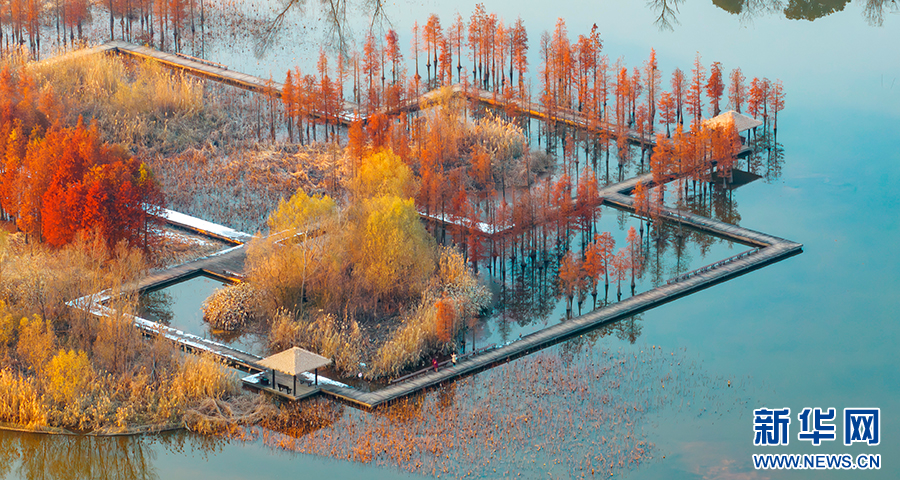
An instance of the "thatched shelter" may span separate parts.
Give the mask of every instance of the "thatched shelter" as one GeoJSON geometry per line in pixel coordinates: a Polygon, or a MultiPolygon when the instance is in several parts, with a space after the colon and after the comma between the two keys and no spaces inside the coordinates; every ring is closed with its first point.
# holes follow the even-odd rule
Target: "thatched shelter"
{"type": "Polygon", "coordinates": [[[763,122],[746,115],[730,110],[703,122],[708,127],[715,127],[727,124],[730,120],[734,125],[736,130],[739,134],[743,132],[757,127],[763,125],[763,122]]]}
{"type": "Polygon", "coordinates": [[[296,347],[292,348],[268,357],[258,362],[261,366],[272,369],[272,382],[274,387],[276,383],[275,378],[275,371],[283,373],[292,377],[293,381],[293,391],[296,392],[296,378],[299,374],[310,371],[315,371],[315,384],[318,385],[318,368],[324,367],[331,364],[331,360],[309,351],[296,347]]]}

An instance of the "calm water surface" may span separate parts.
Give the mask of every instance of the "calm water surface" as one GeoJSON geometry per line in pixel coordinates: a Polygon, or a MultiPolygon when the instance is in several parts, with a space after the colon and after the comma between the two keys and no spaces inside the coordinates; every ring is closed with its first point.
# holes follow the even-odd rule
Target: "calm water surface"
{"type": "MultiPolygon", "coordinates": [[[[688,0],[678,5],[677,23],[670,32],[654,25],[659,13],[642,2],[485,2],[486,9],[508,20],[522,15],[535,53],[541,30],[552,30],[556,17],[566,18],[571,38],[597,24],[603,36],[605,53],[613,59],[621,55],[630,66],[640,65],[654,46],[666,79],[675,66],[687,70],[699,50],[706,65],[719,60],[727,71],[739,66],[746,75],[783,79],[787,93],[787,107],[779,119],[779,137],[787,158],[781,177],[772,183],[757,181],[736,191],[743,226],[804,243],[803,254],[645,313],[637,342],[611,335],[598,340],[596,347],[639,351],[656,344],[666,350],[684,349],[700,361],[710,378],[741,379],[746,404],[708,413],[664,407],[650,413],[641,427],[656,449],[653,460],[623,474],[633,479],[756,478],[895,478],[900,477],[900,377],[897,352],[900,263],[897,253],[900,168],[897,129],[900,124],[900,64],[896,48],[900,39],[899,16],[885,11],[882,27],[870,26],[864,3],[836,3],[835,12],[812,21],[791,19],[820,13],[736,15],[707,1],[688,0]],[[793,438],[789,447],[764,448],[752,446],[752,408],[789,406],[795,414],[805,407],[881,407],[881,445],[844,447],[839,440],[814,447],[793,438]],[[750,460],[753,453],[844,453],[881,453],[882,470],[862,472],[804,472],[754,471],[750,460]]],[[[122,440],[94,440],[98,445],[73,448],[71,441],[0,432],[0,449],[21,451],[24,456],[6,455],[0,473],[8,478],[212,478],[274,477],[285,472],[343,478],[398,478],[399,472],[349,462],[279,452],[255,442],[217,443],[211,448],[201,439],[180,433],[182,440],[170,441],[167,436],[122,440]]],[[[327,40],[310,6],[303,34],[289,33],[260,60],[248,55],[249,44],[215,50],[212,58],[251,73],[275,76],[316,52],[327,40]]],[[[400,1],[385,5],[386,18],[403,35],[434,11],[448,25],[458,9],[467,18],[473,4],[400,1]]],[[[356,37],[362,37],[363,16],[350,15],[356,37]]],[[[717,2],[736,12],[746,2],[717,2]]],[[[799,427],[795,416],[791,426],[793,435],[799,427]]]]}
{"type": "Polygon", "coordinates": [[[139,315],[149,320],[156,321],[191,334],[229,345],[250,353],[265,355],[265,339],[253,334],[236,334],[212,330],[207,322],[203,320],[203,305],[207,298],[216,291],[225,287],[221,281],[200,275],[159,290],[147,293],[141,296],[139,306],[139,315]]]}

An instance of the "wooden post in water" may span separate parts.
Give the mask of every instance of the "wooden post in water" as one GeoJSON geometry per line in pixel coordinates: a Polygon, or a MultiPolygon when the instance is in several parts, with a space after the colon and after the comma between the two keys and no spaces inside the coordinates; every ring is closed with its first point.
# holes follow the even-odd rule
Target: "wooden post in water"
{"type": "Polygon", "coordinates": [[[318,376],[317,369],[318,368],[314,369],[315,380],[315,384],[317,387],[318,383],[318,376]]]}

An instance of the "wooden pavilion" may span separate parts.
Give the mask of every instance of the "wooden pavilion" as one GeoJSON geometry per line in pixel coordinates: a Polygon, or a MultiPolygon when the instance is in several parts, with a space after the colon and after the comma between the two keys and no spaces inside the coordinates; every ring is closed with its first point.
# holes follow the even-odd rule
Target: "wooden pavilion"
{"type": "Polygon", "coordinates": [[[289,395],[295,397],[306,396],[301,394],[301,390],[318,390],[318,369],[331,364],[331,360],[319,355],[297,347],[292,348],[268,357],[258,362],[259,365],[271,370],[271,389],[280,392],[285,392],[289,395]],[[302,380],[298,390],[297,376],[310,371],[314,372],[314,378],[313,382],[302,380]],[[279,373],[289,377],[291,384],[281,383],[277,375],[279,373]]]}
{"type": "Polygon", "coordinates": [[[752,117],[730,110],[703,122],[706,127],[712,128],[725,125],[729,122],[733,124],[738,134],[754,129],[759,126],[763,125],[763,122],[752,117]]]}

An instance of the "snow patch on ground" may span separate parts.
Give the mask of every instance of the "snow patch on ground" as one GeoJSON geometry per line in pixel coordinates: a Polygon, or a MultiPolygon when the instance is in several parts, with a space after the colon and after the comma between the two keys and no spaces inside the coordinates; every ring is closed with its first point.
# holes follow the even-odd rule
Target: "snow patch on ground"
{"type": "MultiPolygon", "coordinates": [[[[354,388],[347,385],[320,375],[318,377],[318,383],[322,385],[326,384],[346,388],[354,388]]],[[[242,378],[243,382],[254,384],[260,384],[260,378],[264,375],[268,375],[268,372],[261,372],[256,374],[250,375],[242,378]]],[[[305,372],[297,376],[301,377],[310,382],[315,382],[315,375],[308,372],[305,372]]]]}
{"type": "Polygon", "coordinates": [[[473,222],[469,219],[464,217],[458,217],[454,215],[446,214],[442,217],[438,215],[431,214],[427,214],[423,212],[419,212],[421,216],[435,221],[474,229],[484,234],[491,235],[503,232],[512,228],[508,225],[500,225],[496,227],[484,222],[473,222]]]}
{"type": "Polygon", "coordinates": [[[207,233],[242,244],[250,241],[254,236],[245,232],[241,232],[231,228],[168,209],[161,209],[160,217],[164,219],[171,224],[197,231],[207,233]]]}

